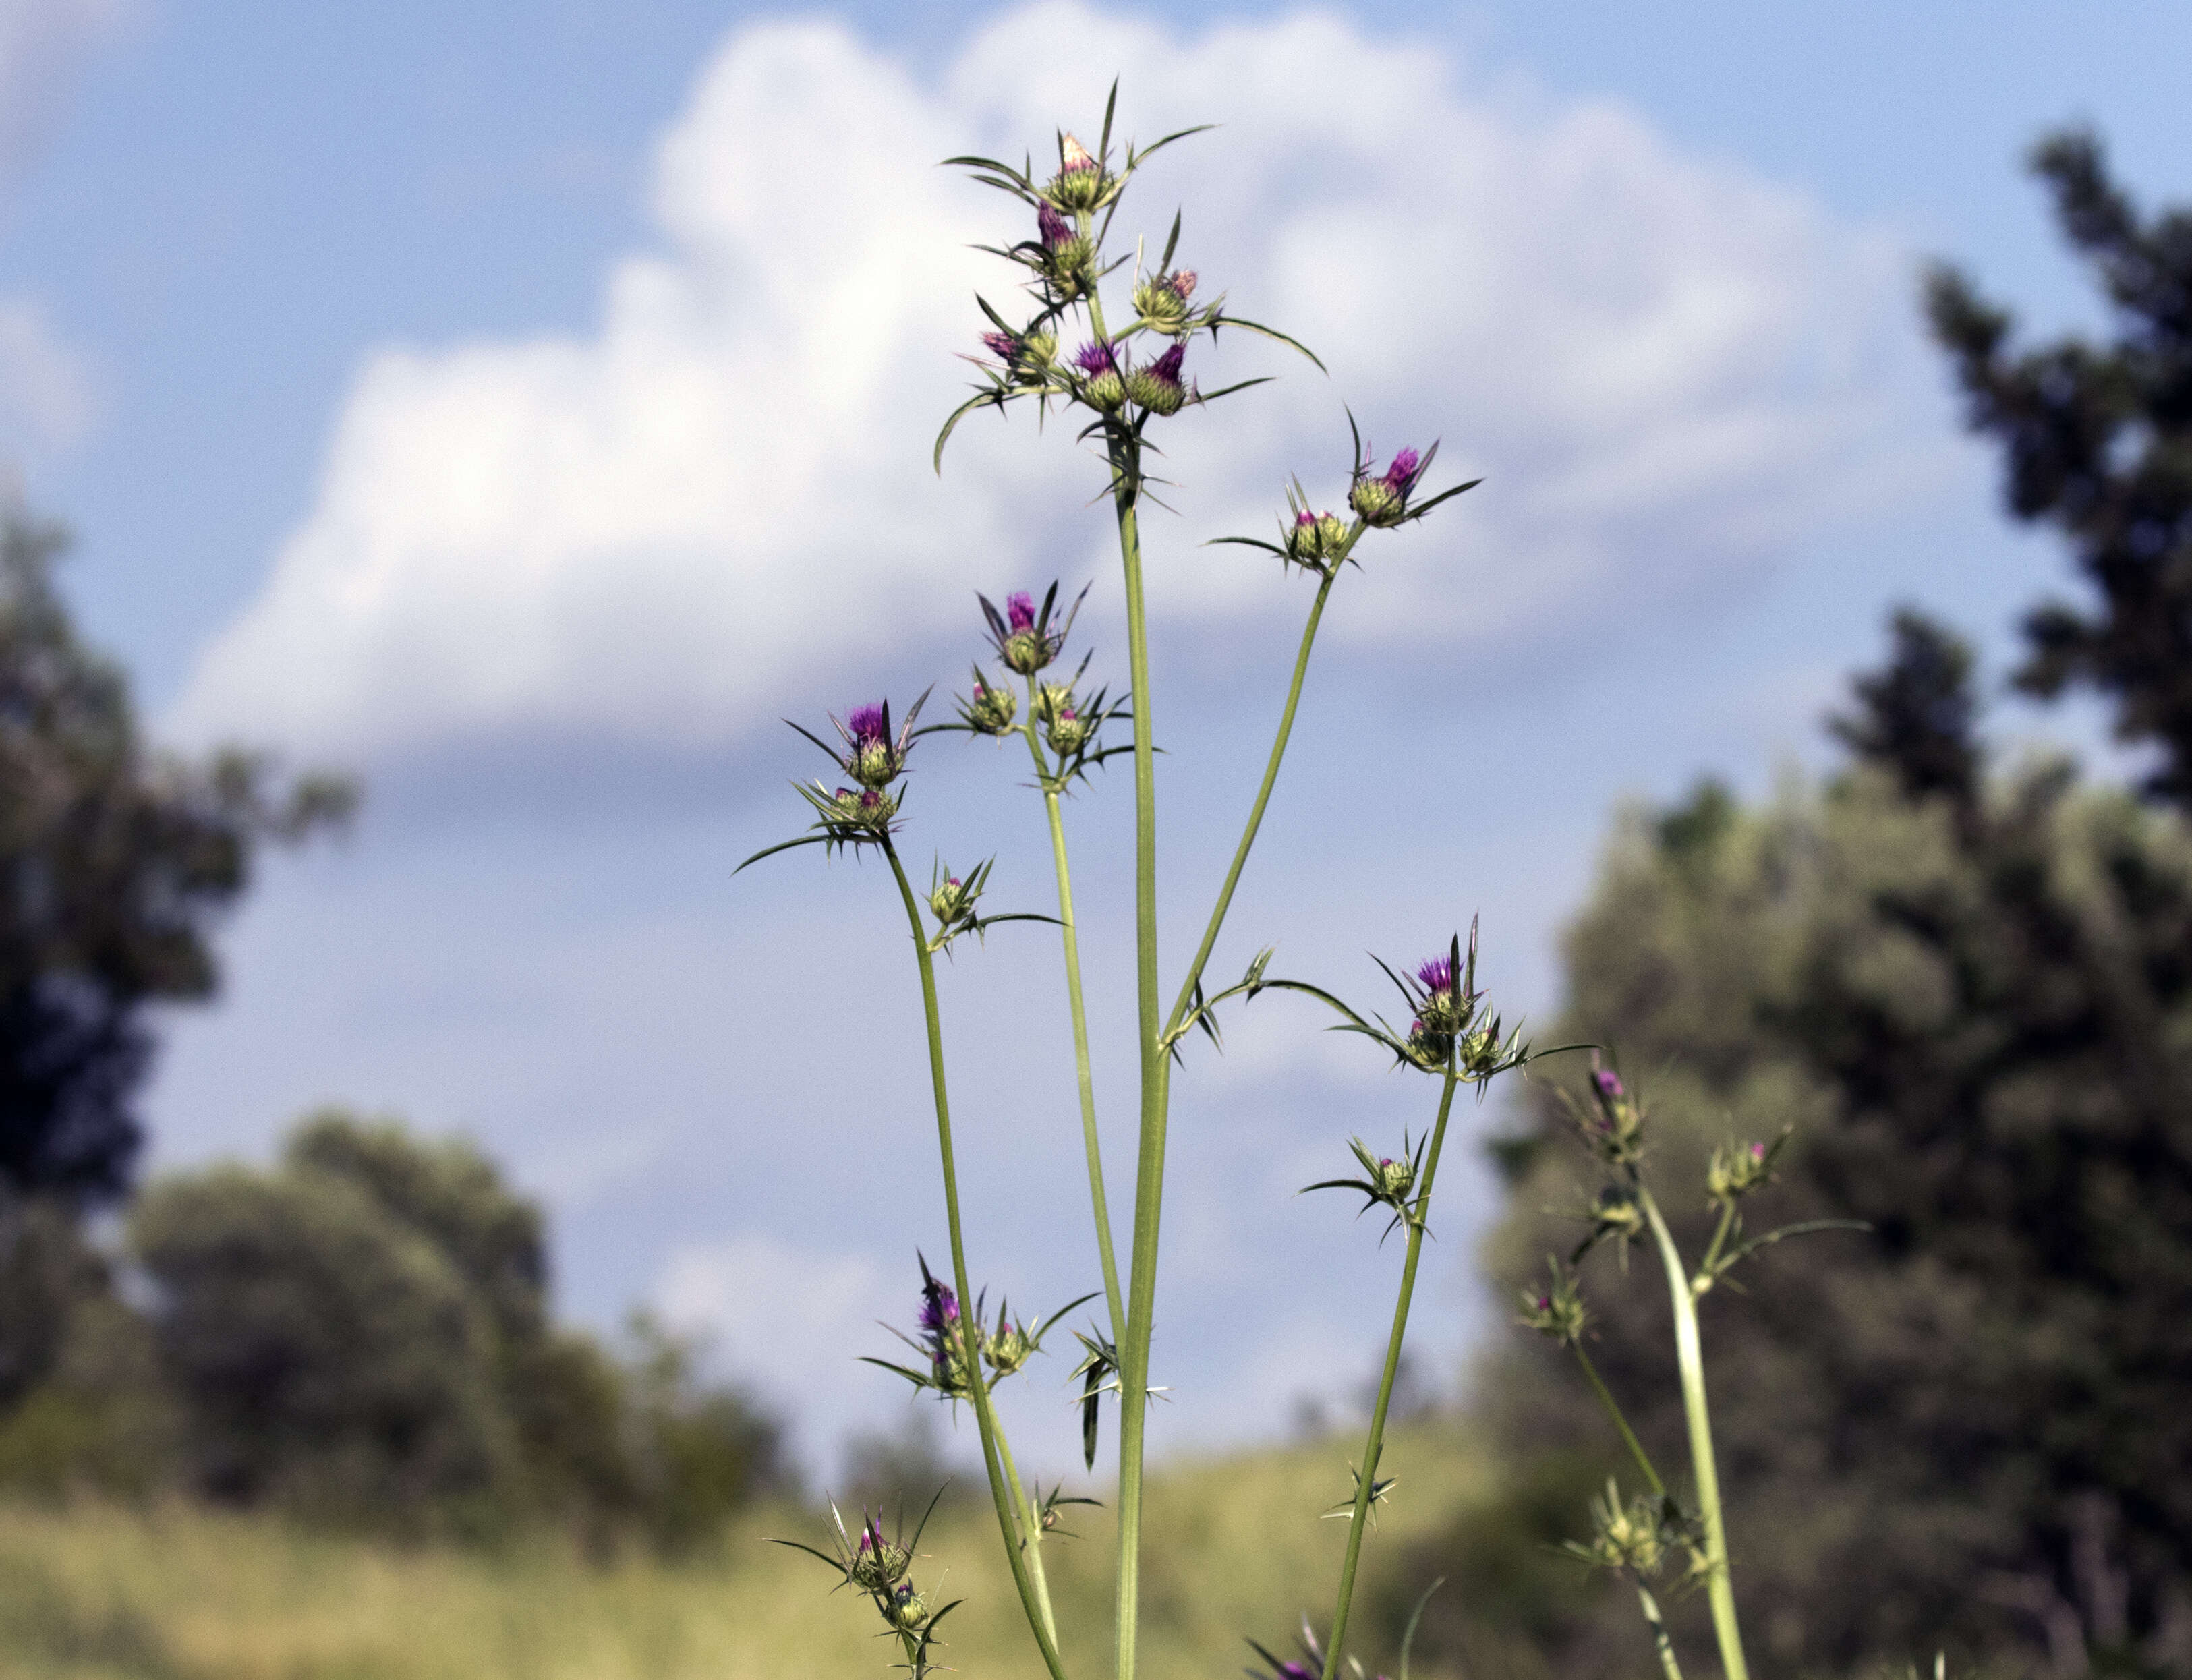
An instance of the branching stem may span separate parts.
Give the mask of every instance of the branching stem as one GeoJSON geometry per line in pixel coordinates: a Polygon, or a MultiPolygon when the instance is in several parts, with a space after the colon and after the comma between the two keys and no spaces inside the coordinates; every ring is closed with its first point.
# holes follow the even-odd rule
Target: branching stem
{"type": "Polygon", "coordinates": [[[1008,1559],[1025,1615],[1053,1680],[1066,1680],[1042,1601],[1037,1597],[1019,1539],[1019,1521],[1000,1458],[1001,1436],[981,1363],[979,1326],[965,1255],[933,961],[917,901],[894,847],[886,836],[881,843],[900,891],[915,946],[921,980],[954,1281],[960,1305],[964,1364],[988,1477],[1008,1559]]]}

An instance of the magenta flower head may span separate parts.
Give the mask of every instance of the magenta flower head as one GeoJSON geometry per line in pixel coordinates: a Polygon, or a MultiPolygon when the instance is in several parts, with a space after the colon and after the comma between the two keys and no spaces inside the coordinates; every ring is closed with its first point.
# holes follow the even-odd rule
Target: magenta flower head
{"type": "Polygon", "coordinates": [[[1152,414],[1166,417],[1176,413],[1188,398],[1181,377],[1185,346],[1175,340],[1152,363],[1133,369],[1125,376],[1124,389],[1127,397],[1152,414]]]}
{"type": "Polygon", "coordinates": [[[1715,1146],[1706,1174],[1709,1198],[1716,1202],[1728,1204],[1772,1181],[1775,1157],[1790,1134],[1786,1131],[1773,1146],[1755,1140],[1743,1144],[1729,1141],[1715,1146]]]}
{"type": "Polygon", "coordinates": [[[1093,243],[1047,202],[1037,206],[1037,240],[1020,248],[1024,260],[1048,282],[1055,301],[1070,301],[1082,295],[1090,283],[1089,269],[1094,254],[1093,243]]]}
{"type": "Polygon", "coordinates": [[[981,343],[1017,383],[1038,384],[1045,380],[1056,351],[1056,338],[1053,333],[1034,329],[1020,334],[1001,329],[981,334],[981,343]]]}
{"type": "Polygon", "coordinates": [[[847,750],[837,757],[842,766],[864,789],[881,790],[902,774],[912,744],[913,715],[910,715],[901,732],[893,740],[888,703],[880,703],[853,707],[842,722],[834,718],[847,750]]]}
{"type": "Polygon", "coordinates": [[[1101,413],[1115,413],[1126,401],[1126,387],[1114,346],[1100,338],[1083,346],[1073,359],[1081,376],[1077,394],[1085,403],[1101,413]]]}
{"type": "Polygon", "coordinates": [[[1019,351],[1019,340],[1010,333],[999,331],[983,334],[982,343],[1000,360],[1010,365],[1017,355],[1019,351]]]}
{"type": "Polygon", "coordinates": [[[1357,465],[1349,498],[1350,508],[1368,525],[1385,529],[1402,523],[1408,517],[1410,500],[1436,454],[1436,443],[1422,453],[1410,447],[1396,452],[1384,472],[1372,477],[1366,465],[1357,465]]]}
{"type": "Polygon", "coordinates": [[[1053,662],[1060,653],[1087,592],[1086,587],[1061,619],[1055,613],[1059,587],[1055,581],[1048,588],[1039,607],[1028,592],[1016,591],[1008,596],[1005,612],[1001,613],[985,596],[977,597],[987,623],[990,644],[1007,667],[1022,677],[1032,676],[1053,662]]]}

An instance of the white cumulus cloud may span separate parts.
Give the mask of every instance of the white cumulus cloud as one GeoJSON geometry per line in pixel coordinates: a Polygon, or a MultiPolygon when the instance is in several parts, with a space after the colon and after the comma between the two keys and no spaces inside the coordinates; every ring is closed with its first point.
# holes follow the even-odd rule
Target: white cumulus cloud
{"type": "Polygon", "coordinates": [[[1223,125],[1161,156],[1128,201],[1136,227],[1161,240],[1177,201],[1188,210],[1181,255],[1242,313],[1293,330],[1321,352],[1334,378],[1238,335],[1190,356],[1206,384],[1272,371],[1286,381],[1174,421],[1163,436],[1185,522],[1152,517],[1154,597],[1167,614],[1240,609],[1270,591],[1245,551],[1190,548],[1217,531],[1265,530],[1289,471],[1332,500],[1344,490],[1346,401],[1383,447],[1443,436],[1441,466],[1493,481],[1350,587],[1339,633],[1360,641],[1526,636],[1756,563],[1835,509],[1891,493],[1908,471],[1912,431],[1899,262],[1882,238],[1836,223],[1800,195],[1679,150],[1624,107],[1482,91],[1443,48],[1379,39],[1329,14],[1190,31],[1059,0],[1013,11],[981,29],[940,76],[924,77],[835,23],[770,22],[729,36],[659,145],[652,191],[658,242],[614,266],[593,329],[569,336],[385,351],[363,369],[334,429],[314,506],[281,550],[263,592],[205,650],[170,724],[188,738],[230,731],[360,757],[522,732],[571,732],[672,745],[725,740],[777,714],[785,689],[966,623],[970,593],[1101,564],[1100,466],[1027,414],[974,417],[938,482],[927,459],[936,422],[962,392],[975,288],[1011,308],[1011,271],[967,247],[1024,237],[1025,211],[934,163],[969,149],[1018,157],[1062,119],[1092,126],[1114,69],[1123,72],[1122,121],[1140,139],[1196,121],[1223,125]]]}

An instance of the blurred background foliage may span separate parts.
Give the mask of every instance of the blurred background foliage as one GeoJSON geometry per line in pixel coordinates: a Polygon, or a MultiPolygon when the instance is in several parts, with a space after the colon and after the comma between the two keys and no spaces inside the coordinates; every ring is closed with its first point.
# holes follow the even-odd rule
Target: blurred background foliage
{"type": "MultiPolygon", "coordinates": [[[[2018,348],[2012,317],[1953,268],[1929,277],[1925,305],[1979,433],[2001,447],[2012,513],[2059,532],[2085,584],[2080,600],[2035,607],[2013,683],[2034,697],[2089,694],[2143,763],[2134,789],[2092,782],[2069,758],[1991,752],[1981,673],[1955,631],[1907,609],[1830,724],[1840,761],[1749,803],[1709,778],[1673,807],[1624,810],[1567,945],[1567,1002],[1539,1041],[1605,1043],[1651,1110],[1652,1172],[1692,1254],[1707,1240],[1703,1171],[1715,1143],[1794,1134],[1755,1218],[1867,1221],[1763,1251],[1703,1303],[1737,1575],[1761,1666],[1793,1674],[1873,1675],[1947,1651],[1954,1672],[2192,1675],[2192,214],[2143,215],[2112,186],[2098,140],[2075,131],[2044,141],[2034,162],[2114,313],[2110,337],[2018,348]]],[[[876,1654],[797,1559],[760,1541],[810,1523],[773,1419],[644,1317],[614,1346],[556,1322],[544,1215],[471,1146],[334,1110],[304,1118],[271,1165],[214,1164],[134,1185],[149,1007],[212,993],[212,931],[248,884],[254,854],[340,821],[357,795],[339,776],[288,779],[244,752],[182,762],[141,741],[121,673],[77,641],[51,578],[60,537],[17,514],[0,541],[0,1654],[26,1675],[642,1674],[871,1669],[876,1654]]],[[[1560,1349],[1516,1333],[1480,1357],[1465,1413],[1425,1411],[1394,1449],[1408,1484],[1369,1552],[1364,1656],[1390,1665],[1411,1606],[1436,1578],[1418,1659],[1440,1674],[1612,1676],[1649,1660],[1632,1603],[1556,1555],[1616,1460],[1605,1424],[1560,1349]]],[[[1331,1436],[1242,1461],[1168,1471],[1153,1497],[1150,1640],[1169,1671],[1234,1666],[1245,1634],[1277,1648],[1325,1588],[1339,1530],[1312,1521],[1348,1446],[1331,1436]]],[[[1557,1090],[1573,1066],[1534,1082],[1493,1146],[1510,1198],[1485,1254],[1501,1303],[1583,1236],[1591,1178],[1557,1090]]],[[[1685,1458],[1663,1283],[1607,1244],[1584,1262],[1591,1353],[1673,1481],[1685,1458]]],[[[966,1595],[951,1658],[963,1667],[1025,1668],[994,1540],[974,1502],[946,1499],[933,1540],[966,1595]]],[[[948,1471],[926,1413],[903,1434],[852,1443],[846,1480],[853,1505],[924,1500],[948,1471]]],[[[1087,1511],[1053,1578],[1064,1618],[1101,1624],[1106,1515],[1087,1511]]],[[[1700,1636],[1695,1601],[1673,1605],[1678,1639],[1700,1636]]]]}

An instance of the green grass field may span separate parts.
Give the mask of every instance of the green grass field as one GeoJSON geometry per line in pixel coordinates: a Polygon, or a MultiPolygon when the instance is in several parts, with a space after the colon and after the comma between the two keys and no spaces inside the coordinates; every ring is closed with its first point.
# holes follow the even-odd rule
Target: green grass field
{"type": "MultiPolygon", "coordinates": [[[[771,1534],[820,1540],[820,1522],[808,1511],[772,1510],[739,1529],[720,1556],[701,1563],[591,1565],[567,1551],[540,1547],[496,1554],[387,1546],[300,1534],[273,1522],[197,1510],[0,1507],[0,1675],[49,1680],[820,1680],[886,1674],[897,1648],[875,1637],[873,1613],[804,1556],[767,1543],[771,1534]]],[[[1249,1633],[1281,1648],[1305,1609],[1326,1621],[1345,1524],[1315,1514],[1348,1493],[1347,1443],[1335,1441],[1167,1469],[1152,1490],[1145,1563],[1145,1670],[1154,1680],[1238,1674],[1249,1633]]],[[[933,1603],[965,1600],[946,1625],[945,1662],[968,1677],[1037,1677],[987,1504],[941,1511],[923,1542],[917,1580],[933,1603]]],[[[1487,1493],[1483,1462],[1450,1427],[1405,1431],[1389,1445],[1385,1469],[1401,1478],[1367,1553],[1373,1568],[1487,1493]]],[[[1110,1661],[1107,1516],[1083,1510],[1067,1523],[1084,1537],[1047,1545],[1055,1604],[1075,1678],[1098,1676],[1110,1661]]]]}

